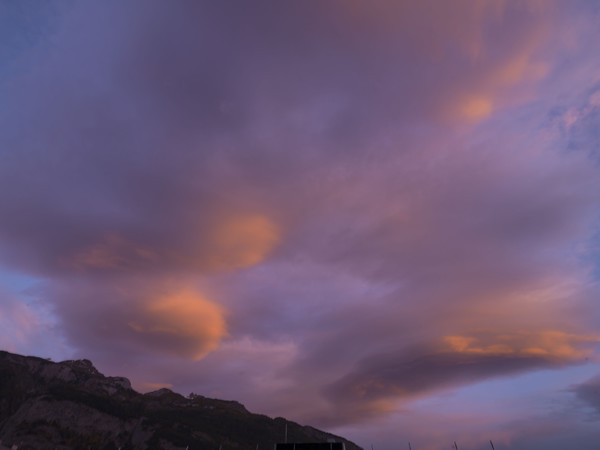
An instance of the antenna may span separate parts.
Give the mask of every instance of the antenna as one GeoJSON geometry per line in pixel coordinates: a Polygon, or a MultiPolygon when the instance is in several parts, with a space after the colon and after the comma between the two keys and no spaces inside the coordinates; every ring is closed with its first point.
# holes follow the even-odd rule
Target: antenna
{"type": "Polygon", "coordinates": [[[454,441],[454,446],[455,450],[458,450],[458,447],[456,441],[454,441]]]}
{"type": "Polygon", "coordinates": [[[288,430],[287,421],[285,424],[285,437],[284,442],[287,443],[288,430]]]}
{"type": "Polygon", "coordinates": [[[492,448],[492,450],[495,450],[495,448],[493,444],[492,440],[490,440],[490,444],[492,448]]]}
{"type": "Polygon", "coordinates": [[[408,444],[409,450],[412,450],[411,444],[409,440],[408,444]]]}

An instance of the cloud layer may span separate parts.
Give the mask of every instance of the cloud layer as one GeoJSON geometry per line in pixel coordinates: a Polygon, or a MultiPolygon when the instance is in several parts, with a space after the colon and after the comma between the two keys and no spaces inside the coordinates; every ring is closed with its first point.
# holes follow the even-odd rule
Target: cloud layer
{"type": "MultiPolygon", "coordinates": [[[[164,386],[244,401],[250,409],[329,427],[355,427],[356,436],[422,401],[463,387],[550,369],[566,371],[597,358],[597,237],[600,200],[599,139],[594,125],[600,113],[600,61],[596,56],[598,8],[583,1],[409,1],[206,2],[54,2],[47,31],[14,60],[2,79],[0,116],[0,257],[4,268],[37,279],[35,297],[62,326],[60,335],[75,353],[94,360],[105,372],[129,376],[140,389],[164,386]]],[[[19,292],[2,295],[0,323],[16,316],[35,328],[36,317],[25,314],[19,292]]],[[[534,439],[516,432],[496,435],[507,443],[534,439]]],[[[486,444],[478,424],[466,430],[486,444]]],[[[24,338],[33,353],[45,348],[24,338]]],[[[540,430],[549,422],[535,417],[540,430]]],[[[15,348],[4,334],[2,344],[15,348]]]]}

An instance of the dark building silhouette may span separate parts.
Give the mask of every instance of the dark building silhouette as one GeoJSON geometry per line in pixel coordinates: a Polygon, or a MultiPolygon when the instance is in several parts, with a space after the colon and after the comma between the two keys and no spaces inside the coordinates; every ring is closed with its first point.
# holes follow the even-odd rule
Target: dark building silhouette
{"type": "Polygon", "coordinates": [[[343,442],[319,442],[317,443],[279,443],[275,444],[274,450],[345,450],[345,446],[343,442]]]}

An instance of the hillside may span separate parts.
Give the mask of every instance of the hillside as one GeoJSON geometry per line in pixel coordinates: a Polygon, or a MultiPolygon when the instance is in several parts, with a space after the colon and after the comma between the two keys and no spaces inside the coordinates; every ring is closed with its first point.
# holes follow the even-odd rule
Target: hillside
{"type": "Polygon", "coordinates": [[[166,389],[144,394],[132,390],[128,379],[121,377],[104,377],[88,360],[68,361],[57,363],[35,357],[28,357],[0,351],[0,443],[5,446],[19,445],[19,449],[170,449],[247,449],[272,449],[275,442],[282,442],[286,422],[289,442],[324,442],[328,440],[344,441],[348,450],[362,450],[358,446],[340,437],[280,418],[273,419],[266,416],[251,413],[240,403],[207,398],[199,395],[185,397],[166,389]]]}

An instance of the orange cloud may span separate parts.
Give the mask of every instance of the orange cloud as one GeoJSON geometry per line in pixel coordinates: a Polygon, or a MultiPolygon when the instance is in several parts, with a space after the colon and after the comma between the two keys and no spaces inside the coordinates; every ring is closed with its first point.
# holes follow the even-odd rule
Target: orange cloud
{"type": "Polygon", "coordinates": [[[465,99],[459,107],[461,116],[468,120],[480,120],[485,118],[491,114],[493,110],[493,102],[489,97],[483,96],[473,96],[465,99]]]}
{"type": "Polygon", "coordinates": [[[470,57],[470,65],[456,84],[447,93],[442,93],[439,111],[446,119],[476,122],[485,119],[502,107],[521,103],[530,99],[534,94],[533,83],[542,79],[548,74],[551,64],[540,57],[540,50],[547,45],[552,34],[553,22],[551,1],[541,3],[533,0],[516,3],[498,2],[470,2],[461,4],[464,11],[459,17],[450,16],[450,20],[443,16],[448,28],[438,31],[443,43],[449,38],[470,57]],[[503,45],[485,38],[483,31],[490,20],[501,24],[507,8],[514,8],[521,14],[528,18],[528,24],[513,31],[519,39],[509,40],[503,45]]]}
{"type": "Polygon", "coordinates": [[[540,331],[524,331],[503,333],[499,332],[476,332],[473,336],[457,335],[444,336],[443,341],[449,351],[459,353],[465,353],[477,355],[510,355],[520,357],[540,356],[548,359],[569,360],[576,360],[590,356],[594,351],[592,344],[600,342],[600,335],[578,335],[555,330],[544,330],[540,331]]]}
{"type": "Polygon", "coordinates": [[[157,350],[180,357],[190,358],[197,361],[216,348],[227,334],[223,308],[190,290],[184,290],[177,293],[161,297],[148,303],[134,320],[128,323],[129,327],[148,345],[152,346],[157,350]]]}
{"type": "Polygon", "coordinates": [[[547,75],[549,69],[548,64],[541,61],[535,61],[532,54],[535,49],[535,46],[527,51],[518,53],[505,63],[501,65],[492,73],[490,78],[491,82],[499,86],[516,84],[520,82],[529,80],[534,81],[541,79],[547,75]]]}
{"type": "Polygon", "coordinates": [[[280,240],[280,232],[276,224],[263,215],[255,214],[235,215],[229,217],[215,226],[210,234],[210,251],[209,266],[213,269],[236,269],[250,267],[262,261],[280,240]]]}
{"type": "Polygon", "coordinates": [[[278,226],[266,216],[258,214],[228,214],[224,218],[215,221],[213,225],[199,230],[197,241],[188,240],[181,242],[170,248],[164,248],[158,242],[155,249],[140,244],[116,234],[108,234],[102,238],[101,242],[87,246],[71,255],[60,259],[63,267],[81,270],[126,270],[147,269],[162,264],[168,266],[182,266],[189,269],[212,270],[227,270],[247,268],[262,262],[280,240],[280,231],[278,226]]]}
{"type": "MultiPolygon", "coordinates": [[[[526,86],[545,77],[549,70],[549,64],[535,59],[535,52],[540,47],[546,32],[546,27],[540,27],[523,47],[503,61],[496,64],[490,63],[490,67],[482,72],[478,78],[472,82],[475,92],[470,84],[450,102],[454,104],[456,109],[446,114],[452,117],[456,114],[462,119],[471,122],[485,119],[498,109],[509,104],[518,104],[530,98],[532,94],[526,90],[516,88],[521,85],[526,86]],[[513,92],[509,91],[511,88],[517,89],[513,92]]],[[[448,108],[442,105],[442,109],[448,108]]]]}

